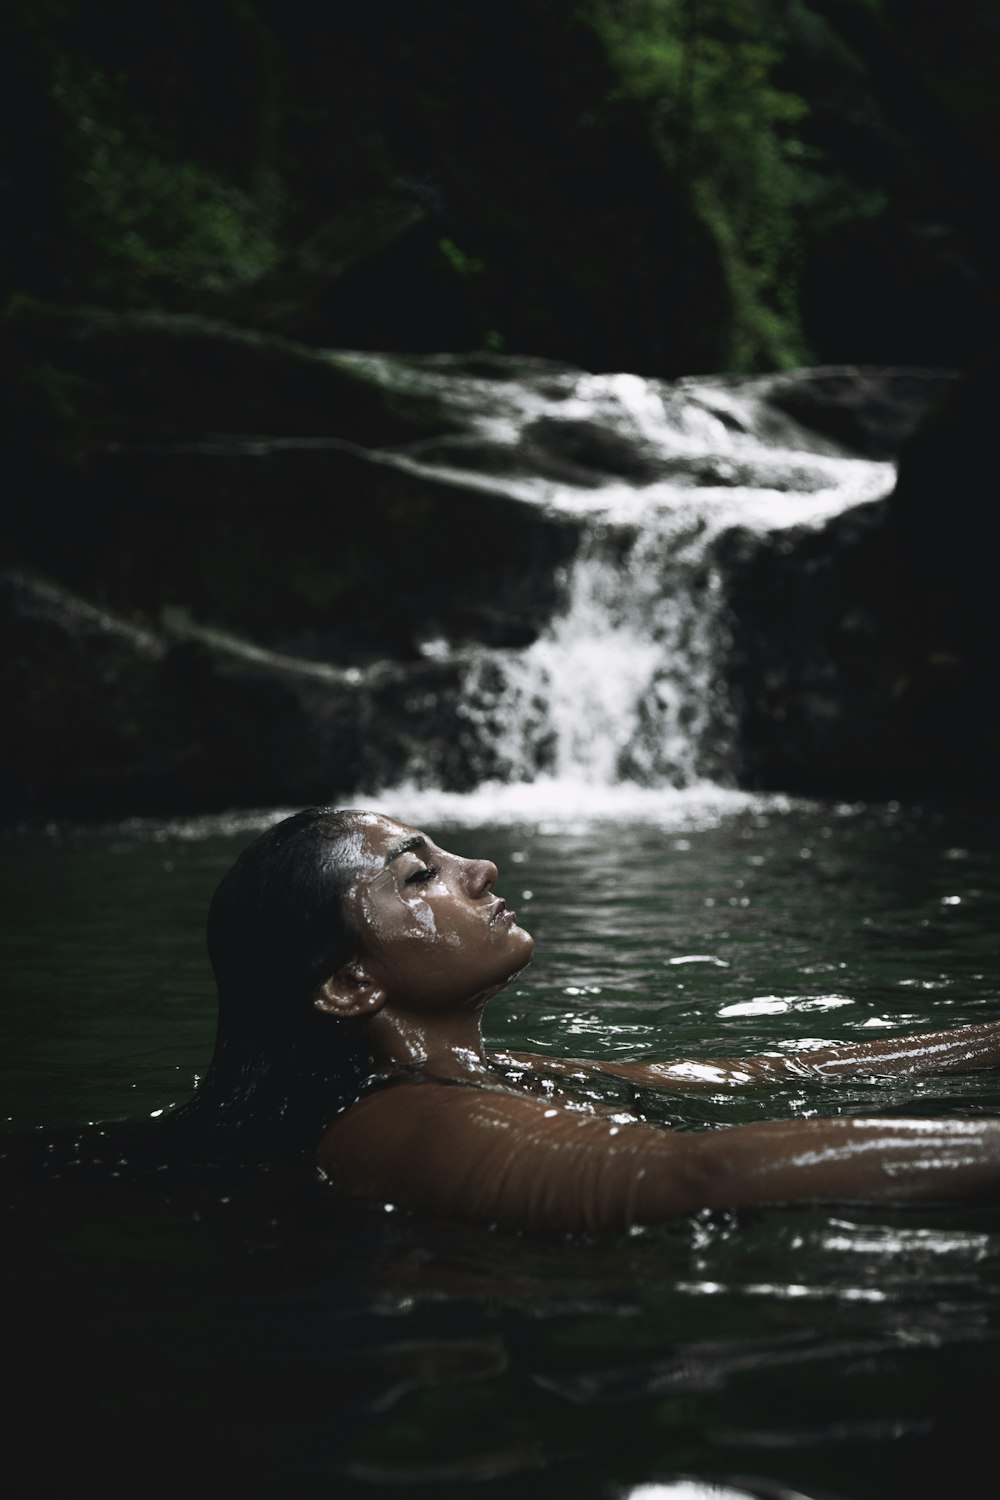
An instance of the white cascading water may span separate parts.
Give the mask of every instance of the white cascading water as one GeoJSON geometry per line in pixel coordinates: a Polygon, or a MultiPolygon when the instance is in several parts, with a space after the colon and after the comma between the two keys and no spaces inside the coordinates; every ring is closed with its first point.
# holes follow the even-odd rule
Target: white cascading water
{"type": "MultiPolygon", "coordinates": [[[[669,383],[627,375],[586,375],[531,361],[492,379],[447,356],[407,363],[368,354],[336,356],[398,385],[401,381],[435,391],[469,421],[477,461],[465,467],[461,441],[427,455],[412,450],[395,460],[414,472],[493,491],[586,519],[586,531],[565,583],[566,609],[524,650],[479,649],[466,655],[462,713],[475,736],[490,744],[501,771],[471,795],[436,792],[425,768],[414,766],[412,780],[378,798],[426,819],[565,818],[597,810],[651,816],[684,796],[732,803],[732,716],[722,683],[727,624],[725,581],[715,559],[715,543],[734,526],[763,538],[790,528],[819,527],[841,511],[885,497],[895,480],[894,464],[854,457],[795,423],[766,401],[767,380],[691,379],[669,383]],[[552,475],[553,463],[532,471],[531,454],[547,443],[557,472],[568,441],[581,432],[592,442],[605,434],[615,444],[610,465],[597,459],[577,482],[552,475]],[[483,448],[494,450],[497,462],[484,473],[483,448]]],[[[448,642],[427,642],[427,655],[449,655],[448,642]]]]}
{"type": "Polygon", "coordinates": [[[702,539],[669,538],[662,527],[636,531],[627,560],[610,555],[600,535],[586,537],[568,582],[569,605],[534,644],[521,652],[479,653],[469,668],[462,708],[467,718],[502,732],[506,777],[529,782],[539,773],[561,784],[687,786],[703,780],[709,763],[718,776],[726,758],[721,742],[713,756],[706,747],[710,733],[724,733],[725,705],[719,702],[712,683],[720,637],[721,580],[716,570],[705,565],[702,539]]]}

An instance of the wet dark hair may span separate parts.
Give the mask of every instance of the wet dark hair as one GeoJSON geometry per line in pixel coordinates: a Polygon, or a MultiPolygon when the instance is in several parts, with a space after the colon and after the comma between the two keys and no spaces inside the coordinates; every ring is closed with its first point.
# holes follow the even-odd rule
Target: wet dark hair
{"type": "Polygon", "coordinates": [[[216,1048],[206,1076],[191,1102],[176,1113],[176,1123],[227,1129],[243,1144],[303,1152],[314,1148],[327,1121],[352,1101],[374,1064],[361,1021],[335,1019],[316,1010],[313,1001],[322,982],[359,952],[359,936],[344,909],[344,898],[358,872],[356,860],[357,811],[310,807],[270,827],[245,848],[216,889],[208,915],[207,940],[218,991],[216,1048]]]}

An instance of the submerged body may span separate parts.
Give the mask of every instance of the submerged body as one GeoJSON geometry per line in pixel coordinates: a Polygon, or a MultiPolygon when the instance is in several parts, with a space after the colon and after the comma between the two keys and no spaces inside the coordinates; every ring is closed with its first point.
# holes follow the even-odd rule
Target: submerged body
{"type": "MultiPolygon", "coordinates": [[[[1000,1120],[820,1119],[762,1122],[713,1131],[679,1133],[624,1116],[621,1110],[531,1090],[532,1070],[604,1071],[604,1064],[498,1053],[496,1081],[485,1076],[464,1086],[423,1073],[388,1076],[400,1085],[366,1094],[335,1120],[321,1139],[317,1158],[326,1176],[347,1192],[469,1220],[514,1228],[617,1229],[696,1211],[814,1200],[927,1200],[979,1196],[1000,1190],[1000,1120]],[[517,1064],[527,1070],[522,1085],[503,1080],[517,1064]]],[[[854,1059],[844,1050],[816,1065],[816,1053],[706,1064],[618,1064],[606,1070],[644,1086],[686,1087],[703,1069],[714,1089],[729,1081],[735,1087],[782,1072],[803,1077],[811,1067],[855,1075],[928,1073],[996,1065],[1000,1054],[1000,1025],[983,1025],[966,1039],[953,1032],[907,1038],[899,1053],[888,1048],[854,1059]]]]}
{"type": "MultiPolygon", "coordinates": [[[[740,1059],[618,1063],[486,1053],[480,1028],[484,1006],[532,959],[533,940],[495,890],[496,865],[447,853],[422,832],[375,813],[316,809],[276,826],[240,857],[246,867],[225,896],[227,946],[235,940],[234,911],[247,915],[239,966],[215,944],[213,959],[229,1014],[240,1014],[232,976],[242,973],[244,993],[253,995],[255,1056],[262,1056],[265,1012],[277,1013],[278,948],[288,963],[304,942],[312,955],[294,987],[300,1035],[281,1032],[287,1058],[307,1058],[309,1090],[323,1117],[309,1146],[326,1177],[342,1191],[465,1220],[517,1228],[612,1230],[694,1211],[826,1199],[930,1200],[993,1194],[1000,1188],[1000,1120],[799,1119],[678,1133],[575,1094],[572,1083],[598,1072],[672,1092],[745,1087],[787,1078],[956,1073],[1000,1065],[1000,1022],[793,1054],[740,1059]],[[282,945],[268,941],[264,919],[280,883],[268,862],[272,847],[290,850],[299,834],[326,841],[308,901],[297,895],[282,920],[282,945]],[[566,1082],[539,1090],[540,1072],[566,1082]],[[252,904],[239,894],[255,870],[252,904]],[[336,1062],[350,1038],[351,1068],[336,1062]]],[[[255,1081],[245,1059],[237,1068],[221,1022],[217,1055],[251,1098],[255,1081]]],[[[287,1080],[280,1117],[295,1115],[294,1080],[287,1080]]]]}

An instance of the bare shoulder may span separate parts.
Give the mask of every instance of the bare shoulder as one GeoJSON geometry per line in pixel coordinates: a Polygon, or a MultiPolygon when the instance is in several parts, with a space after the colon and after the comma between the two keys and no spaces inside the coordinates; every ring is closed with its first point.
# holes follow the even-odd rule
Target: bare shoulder
{"type": "Polygon", "coordinates": [[[497,1222],[519,1227],[594,1227],[627,1219],[636,1174],[651,1157],[677,1148],[672,1133],[643,1125],[617,1126],[609,1116],[583,1114],[538,1097],[495,1090],[426,1082],[390,1088],[362,1099],[331,1124],[318,1147],[318,1163],[330,1180],[345,1192],[482,1222],[497,1222]]]}
{"type": "Polygon", "coordinates": [[[358,1101],[330,1124],[320,1142],[318,1157],[322,1167],[343,1166],[361,1149],[367,1158],[376,1153],[424,1154],[447,1143],[452,1147],[468,1137],[478,1149],[484,1144],[482,1137],[498,1128],[530,1129],[558,1117],[547,1099],[503,1091],[427,1081],[379,1090],[358,1101]]]}

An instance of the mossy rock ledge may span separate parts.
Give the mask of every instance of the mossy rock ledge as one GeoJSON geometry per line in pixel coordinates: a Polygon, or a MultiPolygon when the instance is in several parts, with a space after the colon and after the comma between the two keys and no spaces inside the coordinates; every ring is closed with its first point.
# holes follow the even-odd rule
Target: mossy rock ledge
{"type": "Polygon", "coordinates": [[[8,710],[2,748],[6,818],[197,810],[345,797],[358,787],[378,787],[419,763],[435,781],[462,790],[490,769],[490,738],[457,712],[462,676],[477,645],[518,648],[532,641],[561,600],[565,564],[575,551],[580,525],[526,502],[504,481],[421,461],[420,446],[476,445],[461,414],[447,410],[411,369],[391,384],[358,361],[193,316],[31,308],[7,318],[0,346],[8,400],[8,444],[18,485],[5,521],[2,603],[7,648],[0,668],[8,710]]]}

